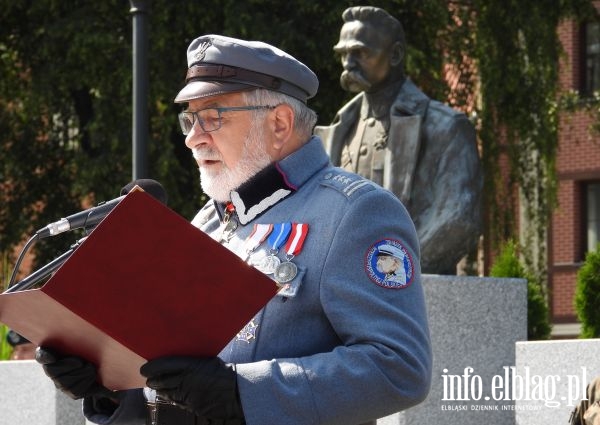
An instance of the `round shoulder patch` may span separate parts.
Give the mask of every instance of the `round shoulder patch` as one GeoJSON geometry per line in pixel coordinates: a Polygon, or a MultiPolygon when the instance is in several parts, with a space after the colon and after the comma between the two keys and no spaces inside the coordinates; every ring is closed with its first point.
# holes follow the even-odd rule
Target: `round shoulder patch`
{"type": "Polygon", "coordinates": [[[412,282],[414,275],[414,266],[412,258],[404,246],[399,241],[392,239],[384,239],[377,242],[370,247],[366,254],[365,261],[365,270],[370,279],[376,284],[385,288],[398,289],[402,289],[408,287],[412,282]]]}

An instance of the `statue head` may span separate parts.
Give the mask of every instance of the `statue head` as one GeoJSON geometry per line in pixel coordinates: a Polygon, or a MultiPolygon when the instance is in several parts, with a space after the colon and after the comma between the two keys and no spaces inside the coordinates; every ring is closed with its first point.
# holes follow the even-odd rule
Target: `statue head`
{"type": "Polygon", "coordinates": [[[357,6],[346,9],[342,15],[344,23],[341,29],[339,41],[334,47],[334,51],[339,55],[344,69],[340,78],[340,82],[343,89],[352,92],[374,92],[391,83],[404,78],[404,68],[405,38],[402,26],[398,20],[382,9],[368,6],[357,6]]]}

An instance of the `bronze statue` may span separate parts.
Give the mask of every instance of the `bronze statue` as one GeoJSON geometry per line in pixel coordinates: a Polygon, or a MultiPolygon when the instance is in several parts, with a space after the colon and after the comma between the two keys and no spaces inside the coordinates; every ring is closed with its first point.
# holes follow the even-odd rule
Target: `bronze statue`
{"type": "Polygon", "coordinates": [[[338,42],[333,49],[340,56],[343,67],[340,82],[344,90],[359,93],[339,110],[331,126],[315,128],[315,133],[321,136],[333,163],[370,179],[395,193],[404,204],[413,218],[421,244],[422,272],[438,274],[455,274],[457,262],[475,249],[481,228],[481,204],[482,174],[477,150],[475,129],[466,115],[428,97],[405,75],[404,62],[406,48],[404,31],[399,21],[380,8],[365,6],[347,8],[342,15],[344,21],[338,42]]]}

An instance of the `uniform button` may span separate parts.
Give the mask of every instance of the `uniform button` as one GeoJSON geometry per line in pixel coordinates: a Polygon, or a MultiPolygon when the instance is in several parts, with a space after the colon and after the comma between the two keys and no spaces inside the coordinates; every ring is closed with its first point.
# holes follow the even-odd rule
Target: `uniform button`
{"type": "Polygon", "coordinates": [[[376,120],[373,118],[368,118],[367,121],[367,125],[371,127],[372,127],[376,124],[376,120]]]}
{"type": "Polygon", "coordinates": [[[364,156],[368,154],[368,147],[366,146],[361,146],[359,153],[362,156],[364,156]]]}

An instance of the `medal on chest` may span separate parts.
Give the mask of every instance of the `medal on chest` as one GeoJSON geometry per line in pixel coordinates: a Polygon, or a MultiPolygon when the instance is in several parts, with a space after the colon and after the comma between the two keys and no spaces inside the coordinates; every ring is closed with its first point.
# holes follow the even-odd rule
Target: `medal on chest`
{"type": "Polygon", "coordinates": [[[260,260],[255,266],[257,269],[266,274],[273,274],[275,270],[280,264],[281,262],[277,255],[281,246],[283,246],[289,236],[293,226],[289,223],[278,223],[273,225],[273,229],[267,240],[267,242],[269,249],[269,255],[260,260]]]}
{"type": "Polygon", "coordinates": [[[218,240],[221,244],[227,243],[232,237],[234,233],[238,226],[237,220],[233,217],[235,209],[232,203],[227,204],[220,229],[220,236],[218,240]]]}
{"type": "Polygon", "coordinates": [[[243,329],[236,335],[236,340],[248,343],[249,345],[252,340],[256,339],[256,335],[258,327],[258,323],[253,318],[249,323],[245,325],[243,329]]]}
{"type": "Polygon", "coordinates": [[[256,248],[262,244],[271,233],[273,229],[274,225],[272,224],[254,224],[253,231],[249,236],[245,243],[246,255],[245,261],[250,262],[250,257],[256,248]]]}
{"type": "Polygon", "coordinates": [[[289,282],[294,279],[298,272],[297,267],[291,260],[302,251],[303,244],[308,232],[308,224],[300,223],[293,223],[291,233],[285,246],[286,260],[276,266],[273,275],[277,283],[281,285],[289,282]]]}

